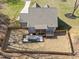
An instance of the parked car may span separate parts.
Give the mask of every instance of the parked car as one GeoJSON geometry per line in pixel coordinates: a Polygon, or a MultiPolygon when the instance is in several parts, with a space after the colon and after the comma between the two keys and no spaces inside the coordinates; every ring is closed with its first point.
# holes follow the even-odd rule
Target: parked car
{"type": "Polygon", "coordinates": [[[42,36],[34,35],[27,35],[23,38],[23,42],[43,42],[44,40],[42,36]]]}

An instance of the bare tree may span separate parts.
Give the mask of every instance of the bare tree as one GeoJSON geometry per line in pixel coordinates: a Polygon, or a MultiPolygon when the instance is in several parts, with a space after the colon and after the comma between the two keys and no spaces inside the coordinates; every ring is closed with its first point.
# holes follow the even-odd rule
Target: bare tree
{"type": "Polygon", "coordinates": [[[73,19],[77,18],[78,17],[74,15],[79,6],[79,0],[76,0],[74,5],[74,9],[72,13],[68,13],[64,15],[67,17],[73,19]]]}
{"type": "Polygon", "coordinates": [[[73,10],[72,14],[73,16],[75,12],[78,8],[79,4],[79,0],[76,0],[74,6],[74,10],[73,10]]]}

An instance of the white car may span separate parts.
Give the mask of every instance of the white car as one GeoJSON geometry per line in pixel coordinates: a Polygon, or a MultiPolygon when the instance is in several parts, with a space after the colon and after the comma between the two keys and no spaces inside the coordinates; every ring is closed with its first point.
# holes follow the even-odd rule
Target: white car
{"type": "Polygon", "coordinates": [[[26,35],[24,39],[23,37],[23,42],[43,42],[44,40],[42,36],[32,35],[26,35]]]}

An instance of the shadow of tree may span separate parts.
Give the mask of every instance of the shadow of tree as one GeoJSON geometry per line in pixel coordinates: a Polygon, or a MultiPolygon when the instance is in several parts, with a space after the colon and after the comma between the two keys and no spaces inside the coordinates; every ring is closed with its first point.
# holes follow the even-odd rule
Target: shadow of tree
{"type": "Polygon", "coordinates": [[[9,3],[16,4],[20,1],[22,0],[7,0],[8,3],[11,2],[9,3]]]}
{"type": "Polygon", "coordinates": [[[67,2],[67,0],[60,0],[63,2],[67,2]]]}
{"type": "Polygon", "coordinates": [[[66,13],[65,15],[66,17],[71,19],[74,20],[77,18],[79,18],[79,16],[71,13],[66,13]]]}
{"type": "Polygon", "coordinates": [[[78,18],[79,17],[71,13],[66,13],[65,15],[67,18],[74,19],[78,18]]]}
{"type": "Polygon", "coordinates": [[[58,17],[58,29],[68,30],[69,31],[72,27],[65,22],[61,19],[58,17]]]}
{"type": "Polygon", "coordinates": [[[2,24],[9,25],[10,23],[10,18],[6,15],[5,15],[2,13],[0,13],[0,24],[2,24]]]}
{"type": "MultiPolygon", "coordinates": [[[[26,53],[21,53],[22,55],[21,56],[25,55],[34,59],[40,59],[41,58],[49,57],[49,59],[50,59],[50,56],[53,56],[51,54],[26,54],[26,53]]],[[[51,57],[52,58],[52,57],[51,57]]],[[[48,59],[48,58],[47,59],[48,59]]]]}
{"type": "MultiPolygon", "coordinates": [[[[1,52],[0,51],[0,56],[4,57],[3,58],[4,59],[5,58],[6,59],[10,59],[11,55],[10,57],[8,54],[1,52]]],[[[2,59],[2,58],[1,58],[1,59],[2,59]]]]}

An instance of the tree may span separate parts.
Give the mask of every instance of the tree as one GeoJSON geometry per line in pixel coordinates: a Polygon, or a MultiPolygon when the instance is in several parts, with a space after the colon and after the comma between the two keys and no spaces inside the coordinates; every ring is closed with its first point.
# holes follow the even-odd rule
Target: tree
{"type": "Polygon", "coordinates": [[[7,0],[7,2],[10,2],[14,4],[18,3],[20,0],[7,0]]]}
{"type": "Polygon", "coordinates": [[[79,6],[79,0],[76,0],[74,5],[74,9],[72,13],[68,13],[64,15],[67,17],[73,19],[77,18],[77,16],[75,16],[75,13],[79,6]]]}
{"type": "Polygon", "coordinates": [[[76,0],[74,7],[74,9],[72,13],[73,16],[75,12],[78,8],[79,4],[79,0],[76,0]]]}

